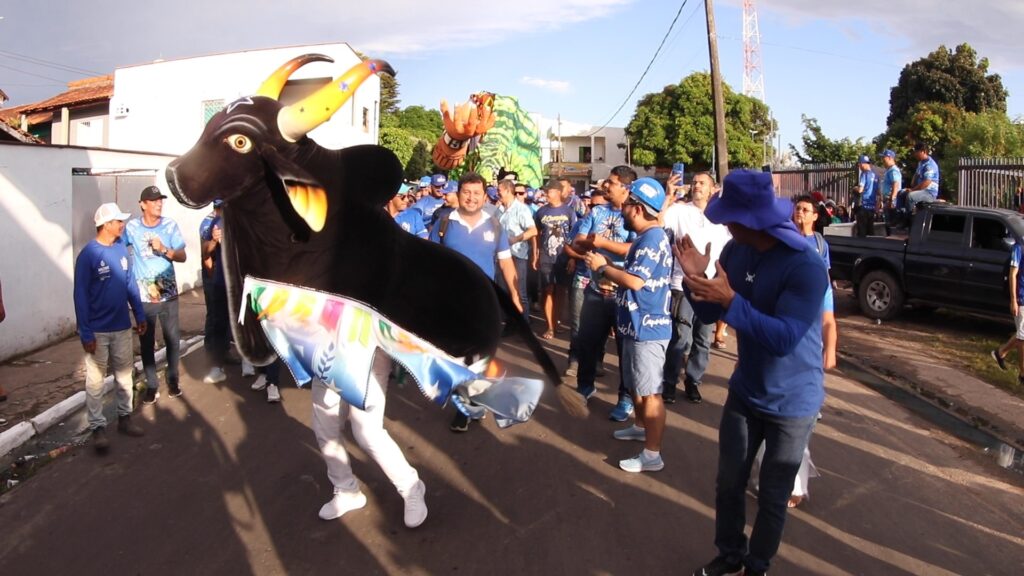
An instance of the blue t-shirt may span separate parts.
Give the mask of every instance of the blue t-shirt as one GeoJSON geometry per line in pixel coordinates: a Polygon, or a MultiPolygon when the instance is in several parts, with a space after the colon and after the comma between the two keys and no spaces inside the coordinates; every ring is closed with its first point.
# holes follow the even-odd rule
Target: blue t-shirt
{"type": "Polygon", "coordinates": [[[131,248],[132,272],[137,283],[140,296],[144,302],[164,302],[177,298],[178,292],[174,268],[172,262],[159,253],[154,253],[150,245],[150,239],[158,238],[165,248],[176,250],[184,248],[185,244],[177,224],[169,218],[162,217],[155,227],[146,227],[140,218],[133,218],[127,223],[123,237],[126,244],[131,248]]]}
{"type": "MultiPolygon", "coordinates": [[[[578,235],[586,236],[594,234],[608,240],[621,243],[632,241],[635,236],[634,232],[626,230],[623,218],[620,210],[613,208],[610,204],[594,206],[590,213],[584,218],[578,231],[578,235]]],[[[624,265],[624,256],[602,249],[596,251],[602,254],[612,263],[619,267],[624,265]]],[[[598,292],[597,283],[591,283],[590,287],[598,292]]]]}
{"type": "Polygon", "coordinates": [[[636,237],[627,254],[624,267],[625,271],[644,280],[644,285],[638,292],[619,285],[616,296],[617,312],[616,323],[617,329],[622,336],[637,341],[670,340],[672,330],[672,322],[670,308],[671,293],[670,282],[673,264],[673,257],[668,235],[662,227],[654,226],[636,237]]]}
{"type": "Polygon", "coordinates": [[[886,170],[882,184],[879,192],[883,202],[887,201],[892,193],[894,183],[897,191],[902,188],[902,175],[899,169],[894,165],[886,170]]]}
{"type": "MultiPolygon", "coordinates": [[[[532,211],[519,200],[513,200],[511,204],[506,208],[502,205],[498,207],[499,220],[507,234],[510,238],[520,236],[527,230],[535,227],[532,211]]],[[[513,257],[520,259],[527,259],[530,255],[530,244],[528,240],[512,244],[511,249],[513,257]]]]}
{"type": "Polygon", "coordinates": [[[1016,288],[1016,296],[1018,305],[1024,305],[1024,272],[1021,267],[1022,253],[1022,247],[1019,243],[1015,244],[1011,252],[1010,267],[1017,269],[1016,288]]]}
{"type": "Polygon", "coordinates": [[[136,285],[131,275],[127,250],[120,241],[106,247],[94,239],[83,248],[76,259],[74,275],[74,304],[79,335],[82,342],[93,342],[97,332],[115,332],[131,328],[130,306],[138,322],[144,322],[146,318],[136,285]]]}
{"type": "MultiPolygon", "coordinates": [[[[808,417],[817,413],[824,400],[821,316],[823,307],[807,303],[822,303],[829,280],[823,260],[814,249],[793,250],[781,241],[762,254],[751,246],[732,241],[723,250],[720,260],[735,295],[731,304],[720,318],[735,329],[738,342],[738,361],[729,382],[730,392],[759,412],[789,418],[808,417]]],[[[718,318],[723,309],[715,303],[691,302],[701,321],[710,323],[718,318]]]]}
{"type": "Polygon", "coordinates": [[[874,172],[870,170],[860,172],[859,181],[859,185],[861,188],[861,206],[867,210],[874,210],[876,207],[877,194],[876,196],[876,176],[874,172]]]}
{"type": "Polygon", "coordinates": [[[428,233],[419,211],[414,209],[409,208],[396,215],[394,219],[401,229],[420,238],[427,238],[428,233]]]}
{"type": "Polygon", "coordinates": [[[930,184],[924,189],[937,199],[939,192],[939,169],[937,163],[930,156],[920,161],[914,177],[913,184],[915,186],[919,183],[925,180],[930,180],[930,184]]]}
{"type": "Polygon", "coordinates": [[[550,267],[554,265],[555,261],[562,252],[564,245],[572,240],[571,232],[577,220],[575,211],[569,206],[563,205],[556,207],[545,205],[539,209],[534,218],[538,231],[538,253],[539,267],[550,267]]]}
{"type": "MultiPolygon", "coordinates": [[[[201,266],[202,276],[205,282],[210,282],[211,286],[225,286],[224,273],[221,258],[221,254],[220,245],[212,252],[211,257],[213,261],[213,268],[212,272],[207,270],[205,266],[201,266]]],[[[201,241],[206,242],[212,240],[214,226],[220,227],[223,231],[222,217],[211,212],[203,220],[200,225],[199,234],[201,241]]]]}
{"type": "MultiPolygon", "coordinates": [[[[824,262],[827,270],[831,268],[830,264],[829,245],[827,241],[825,241],[823,235],[821,242],[821,251],[818,253],[818,240],[816,235],[814,233],[805,237],[813,250],[820,255],[824,262]]],[[[834,295],[830,281],[825,294],[823,305],[823,312],[834,312],[834,295]]]]}
{"type": "Polygon", "coordinates": [[[437,209],[444,205],[444,198],[437,198],[429,194],[420,199],[409,208],[411,208],[419,211],[425,226],[430,229],[434,221],[434,215],[437,209]]]}
{"type": "Polygon", "coordinates": [[[471,229],[461,218],[458,211],[453,211],[449,216],[443,240],[440,234],[440,222],[430,229],[429,240],[443,245],[462,254],[478,265],[489,278],[495,278],[496,259],[512,257],[507,237],[499,223],[495,228],[495,219],[482,214],[475,227],[471,229]]]}

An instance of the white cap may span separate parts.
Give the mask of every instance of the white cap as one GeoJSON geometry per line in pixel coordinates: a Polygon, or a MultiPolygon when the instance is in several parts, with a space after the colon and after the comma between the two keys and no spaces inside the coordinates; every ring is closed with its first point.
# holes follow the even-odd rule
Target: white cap
{"type": "Polygon", "coordinates": [[[130,218],[130,214],[122,212],[119,208],[116,203],[105,203],[100,206],[95,213],[94,218],[95,225],[98,227],[110,221],[117,220],[124,221],[130,218]]]}

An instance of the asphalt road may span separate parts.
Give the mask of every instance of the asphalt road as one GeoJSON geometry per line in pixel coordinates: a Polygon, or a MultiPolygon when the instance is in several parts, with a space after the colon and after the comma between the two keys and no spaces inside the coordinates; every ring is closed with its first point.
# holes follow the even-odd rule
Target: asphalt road
{"type": "MultiPolygon", "coordinates": [[[[618,385],[613,375],[604,381],[586,419],[570,417],[550,389],[531,423],[499,431],[491,418],[462,436],[446,430],[451,413],[426,402],[413,387],[391,389],[386,424],[426,483],[430,516],[420,529],[407,530],[402,523],[402,501],[377,466],[352,444],[354,467],[370,503],[332,523],[319,520],[316,512],[332,493],[310,429],[309,391],[286,387],[282,405],[269,405],[234,368],[227,382],[213,387],[200,383],[207,366],[201,352],[183,360],[183,397],[143,407],[135,417],[148,433],[142,440],[113,435],[111,453],[102,459],[83,447],[57,459],[0,499],[0,565],[4,574],[396,574],[686,574],[714,556],[713,539],[717,424],[734,355],[728,350],[714,352],[701,406],[682,402],[669,407],[663,472],[635,475],[618,470],[617,461],[640,450],[639,444],[614,441],[610,433],[620,425],[605,419],[618,385]]],[[[968,446],[858,383],[829,374],[827,403],[811,444],[813,458],[823,477],[811,480],[811,499],[791,514],[772,574],[1021,574],[1024,566],[1024,482],[1019,474],[1003,470],[968,446]]],[[[515,374],[537,375],[537,368],[518,342],[509,339],[499,355],[515,374]]],[[[555,339],[552,350],[564,351],[565,340],[555,339]]],[[[750,519],[757,504],[749,499],[750,519]]]]}

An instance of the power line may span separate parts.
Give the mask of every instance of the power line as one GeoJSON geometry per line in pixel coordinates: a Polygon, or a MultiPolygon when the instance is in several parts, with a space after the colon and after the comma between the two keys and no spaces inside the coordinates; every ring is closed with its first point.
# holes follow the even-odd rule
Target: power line
{"type": "Polygon", "coordinates": [[[97,75],[102,75],[103,73],[81,68],[71,66],[34,57],[4,50],[0,50],[0,54],[9,58],[60,70],[82,74],[97,75]]]}
{"type": "Polygon", "coordinates": [[[651,68],[655,60],[658,56],[668,37],[672,31],[680,15],[687,4],[688,0],[684,0],[680,6],[668,29],[662,39],[659,45],[644,71],[632,89],[617,109],[605,123],[601,127],[583,137],[590,137],[607,127],[611,122],[630,100],[651,68]]]}
{"type": "Polygon", "coordinates": [[[16,68],[2,64],[0,64],[0,68],[4,68],[23,74],[57,82],[63,84],[67,83],[63,80],[37,74],[29,72],[16,68]]]}

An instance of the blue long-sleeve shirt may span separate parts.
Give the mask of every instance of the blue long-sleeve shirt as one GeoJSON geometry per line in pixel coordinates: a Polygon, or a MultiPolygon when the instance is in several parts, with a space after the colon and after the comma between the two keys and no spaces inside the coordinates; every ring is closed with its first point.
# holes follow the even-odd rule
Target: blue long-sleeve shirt
{"type": "Polygon", "coordinates": [[[724,248],[720,261],[736,296],[726,311],[716,304],[694,302],[695,313],[707,323],[720,317],[735,329],[738,341],[738,361],[729,382],[730,391],[760,412],[783,417],[806,417],[817,413],[824,400],[821,323],[823,297],[829,282],[823,259],[811,247],[797,251],[780,242],[765,252],[732,241],[724,248]]]}
{"type": "Polygon", "coordinates": [[[96,332],[113,332],[131,328],[130,305],[138,323],[146,320],[138,289],[130,273],[128,253],[123,243],[117,242],[110,246],[105,246],[94,239],[83,248],[76,260],[74,278],[74,300],[77,324],[81,341],[85,343],[94,341],[96,332]]]}

